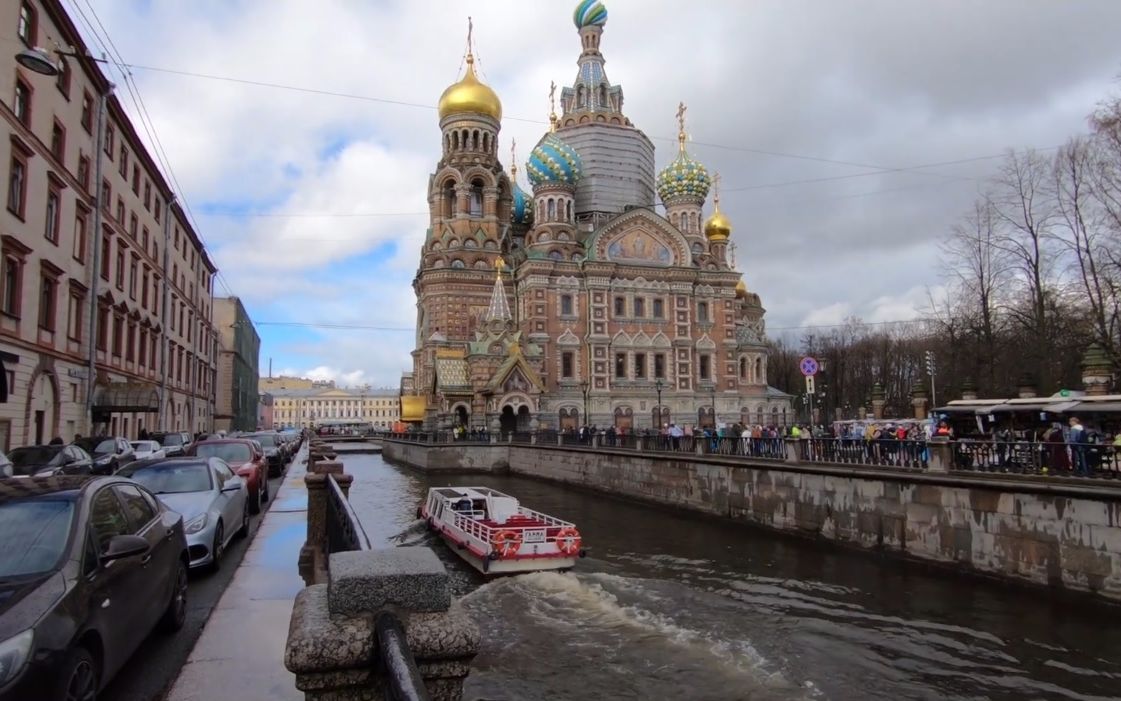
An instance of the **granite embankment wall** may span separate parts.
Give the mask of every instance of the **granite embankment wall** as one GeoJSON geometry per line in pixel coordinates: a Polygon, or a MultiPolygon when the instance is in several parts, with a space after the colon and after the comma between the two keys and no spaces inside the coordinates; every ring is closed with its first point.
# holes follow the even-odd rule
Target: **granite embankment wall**
{"type": "Polygon", "coordinates": [[[505,471],[833,541],[972,569],[978,572],[1058,588],[1089,592],[1121,603],[1121,485],[1038,478],[1011,479],[977,475],[938,474],[882,468],[767,462],[694,455],[643,454],[630,451],[509,444],[487,445],[427,445],[385,441],[384,457],[426,470],[505,471]]]}

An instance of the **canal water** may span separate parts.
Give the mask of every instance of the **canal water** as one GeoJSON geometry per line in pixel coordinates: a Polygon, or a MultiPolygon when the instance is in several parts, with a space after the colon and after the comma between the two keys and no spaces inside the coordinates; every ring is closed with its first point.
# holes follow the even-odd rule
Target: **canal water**
{"type": "Polygon", "coordinates": [[[454,589],[481,627],[484,643],[465,686],[465,699],[686,699],[690,700],[867,699],[1121,699],[1121,617],[1110,607],[1057,601],[1041,594],[742,527],[640,505],[523,478],[486,476],[431,476],[385,463],[378,455],[344,456],[346,470],[355,476],[350,498],[374,545],[430,544],[450,568],[454,589]],[[570,573],[538,573],[485,581],[434,538],[414,527],[402,537],[392,537],[415,524],[415,510],[429,486],[481,484],[515,495],[526,505],[576,523],[592,553],[570,573]]]}

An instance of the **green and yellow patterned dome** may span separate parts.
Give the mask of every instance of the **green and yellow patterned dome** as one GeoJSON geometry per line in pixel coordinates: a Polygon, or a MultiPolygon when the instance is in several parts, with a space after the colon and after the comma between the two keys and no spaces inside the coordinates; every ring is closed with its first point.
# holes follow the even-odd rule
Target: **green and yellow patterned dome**
{"type": "Polygon", "coordinates": [[[686,197],[693,198],[703,202],[707,198],[712,181],[705,166],[690,157],[686,150],[682,147],[674,160],[658,173],[657,180],[657,188],[659,196],[663,202],[669,202],[675,199],[686,197]]]}
{"type": "Polygon", "coordinates": [[[579,29],[590,26],[597,26],[602,27],[606,24],[607,18],[607,11],[604,5],[597,0],[581,0],[574,11],[573,18],[575,26],[579,29]]]}

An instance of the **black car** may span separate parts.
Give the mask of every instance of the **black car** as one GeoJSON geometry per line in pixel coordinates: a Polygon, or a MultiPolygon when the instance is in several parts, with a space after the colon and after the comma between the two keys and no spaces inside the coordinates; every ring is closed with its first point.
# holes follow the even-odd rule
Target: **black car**
{"type": "Polygon", "coordinates": [[[278,477],[282,474],[287,455],[277,433],[271,432],[246,433],[243,437],[255,440],[260,444],[268,463],[268,474],[270,478],[278,477]]]}
{"type": "Polygon", "coordinates": [[[148,490],[127,479],[113,477],[65,476],[0,479],[0,590],[0,701],[91,699],[110,680],[156,625],[173,632],[183,626],[186,612],[188,554],[181,516],[165,508],[148,490]]]}
{"type": "Polygon", "coordinates": [[[159,442],[164,449],[167,457],[183,456],[190,443],[189,436],[182,432],[154,432],[149,434],[148,439],[159,442]]]}
{"type": "Polygon", "coordinates": [[[77,445],[41,445],[16,448],[8,454],[12,464],[12,476],[38,476],[91,474],[93,467],[93,458],[77,445]]]}
{"type": "Polygon", "coordinates": [[[120,437],[89,437],[76,440],[74,444],[80,447],[92,456],[93,460],[92,473],[97,474],[113,474],[121,467],[135,460],[135,452],[128,440],[120,437]]]}

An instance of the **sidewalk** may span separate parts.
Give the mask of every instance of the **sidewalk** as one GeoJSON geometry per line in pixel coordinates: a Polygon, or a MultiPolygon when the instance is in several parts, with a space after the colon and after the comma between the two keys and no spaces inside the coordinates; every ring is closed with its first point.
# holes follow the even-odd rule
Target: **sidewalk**
{"type": "Polygon", "coordinates": [[[167,701],[214,701],[218,699],[236,699],[240,701],[303,701],[305,695],[295,688],[295,676],[283,666],[284,652],[294,597],[305,586],[297,571],[299,553],[306,536],[307,491],[304,483],[307,455],[306,444],[291,464],[286,476],[232,580],[213,611],[191,653],[167,697],[167,701]]]}

